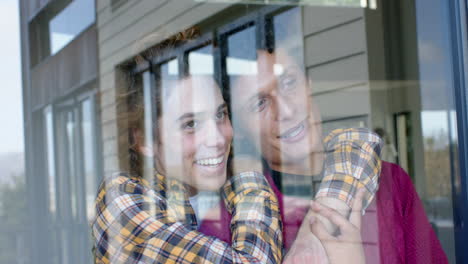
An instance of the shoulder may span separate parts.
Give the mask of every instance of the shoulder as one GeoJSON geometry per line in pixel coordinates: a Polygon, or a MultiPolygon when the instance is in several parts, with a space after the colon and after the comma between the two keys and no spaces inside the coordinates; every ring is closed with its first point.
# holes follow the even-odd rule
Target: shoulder
{"type": "Polygon", "coordinates": [[[405,170],[398,165],[393,163],[382,161],[381,174],[381,180],[380,185],[389,186],[395,188],[399,188],[400,192],[408,189],[413,187],[413,185],[410,177],[405,170]]]}
{"type": "Polygon", "coordinates": [[[390,202],[395,206],[397,210],[404,214],[409,209],[413,207],[413,204],[419,200],[419,197],[414,186],[412,181],[410,177],[405,170],[396,164],[382,161],[382,167],[378,195],[380,202],[388,204],[390,202]]]}
{"type": "Polygon", "coordinates": [[[113,199],[123,195],[144,195],[152,192],[152,189],[148,181],[140,177],[132,175],[126,172],[116,172],[104,178],[99,187],[98,192],[98,196],[96,202],[113,199]]]}

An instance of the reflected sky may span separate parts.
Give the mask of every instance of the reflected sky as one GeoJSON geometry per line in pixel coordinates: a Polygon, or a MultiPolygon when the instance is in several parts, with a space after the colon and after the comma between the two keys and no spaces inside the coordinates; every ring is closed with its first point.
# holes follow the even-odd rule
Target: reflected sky
{"type": "Polygon", "coordinates": [[[19,21],[18,0],[0,0],[0,25],[2,25],[2,49],[0,49],[0,56],[2,59],[0,66],[0,77],[2,80],[2,95],[0,98],[1,111],[0,109],[0,123],[8,128],[0,130],[0,137],[2,140],[2,144],[0,144],[0,153],[17,152],[23,152],[24,145],[23,140],[23,123],[22,102],[20,56],[19,21]]]}
{"type": "MultiPolygon", "coordinates": [[[[421,113],[422,127],[424,137],[432,137],[439,136],[441,132],[448,136],[449,132],[449,126],[448,128],[449,120],[449,116],[451,120],[456,120],[456,112],[453,110],[449,112],[445,111],[424,111],[421,113]]],[[[451,128],[450,126],[451,131],[456,131],[456,124],[453,122],[451,122],[451,128]]],[[[456,140],[456,132],[451,136],[455,136],[454,140],[456,140]]]]}

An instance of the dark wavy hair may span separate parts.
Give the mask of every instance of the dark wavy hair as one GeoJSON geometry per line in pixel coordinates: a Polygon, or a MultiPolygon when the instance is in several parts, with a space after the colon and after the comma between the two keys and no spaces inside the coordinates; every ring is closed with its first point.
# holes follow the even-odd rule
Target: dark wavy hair
{"type": "MultiPolygon", "coordinates": [[[[117,85],[123,89],[118,95],[116,99],[117,103],[117,120],[119,129],[118,138],[120,164],[133,175],[138,176],[142,176],[145,157],[138,148],[138,142],[136,137],[138,131],[144,139],[144,123],[145,117],[144,96],[142,86],[142,78],[141,74],[136,74],[132,71],[143,64],[148,64],[153,59],[169,52],[176,47],[184,44],[196,39],[200,36],[200,32],[197,28],[193,27],[180,32],[142,52],[129,61],[116,68],[118,78],[117,85]]],[[[155,85],[151,94],[152,96],[151,100],[153,109],[152,114],[155,115],[152,121],[153,138],[157,137],[157,119],[162,115],[161,103],[162,101],[160,87],[155,85]]],[[[152,41],[151,38],[143,41],[152,41]]]]}
{"type": "MultiPolygon", "coordinates": [[[[136,56],[128,63],[119,67],[120,74],[123,78],[120,81],[124,83],[119,87],[126,87],[124,91],[118,96],[118,122],[120,130],[119,137],[119,157],[121,165],[124,165],[126,170],[136,176],[143,176],[145,156],[140,152],[136,136],[139,131],[143,141],[145,136],[143,132],[145,128],[144,125],[145,116],[144,97],[142,86],[143,81],[141,74],[134,74],[132,70],[143,64],[147,63],[156,57],[171,51],[178,46],[186,44],[197,39],[200,35],[200,31],[196,28],[191,28],[184,31],[180,32],[136,56]]],[[[156,139],[158,136],[156,132],[158,126],[157,121],[162,113],[162,94],[159,86],[155,85],[152,89],[151,97],[152,107],[152,137],[156,139]]],[[[226,96],[224,89],[222,89],[223,97],[227,103],[226,96]]],[[[227,169],[231,170],[230,161],[227,169]]],[[[182,79],[188,76],[178,76],[182,79]]]]}

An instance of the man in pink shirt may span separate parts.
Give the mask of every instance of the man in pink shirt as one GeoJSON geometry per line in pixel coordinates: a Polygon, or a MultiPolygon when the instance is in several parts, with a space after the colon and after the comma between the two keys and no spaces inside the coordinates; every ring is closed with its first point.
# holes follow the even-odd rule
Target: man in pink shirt
{"type": "MultiPolygon", "coordinates": [[[[249,141],[264,160],[264,173],[279,199],[282,217],[287,263],[300,263],[304,261],[319,261],[326,263],[447,263],[447,259],[424,211],[422,204],[407,174],[397,165],[385,162],[381,164],[380,186],[374,199],[367,197],[370,202],[362,219],[348,218],[349,210],[356,208],[352,201],[346,203],[346,195],[341,199],[324,200],[320,196],[311,208],[308,202],[290,196],[281,192],[281,179],[296,177],[302,179],[319,177],[327,167],[323,149],[320,114],[312,99],[310,88],[302,70],[294,60],[283,51],[272,53],[260,50],[257,54],[257,76],[239,76],[231,84],[231,104],[235,133],[249,141]],[[338,212],[319,205],[324,204],[339,210],[338,212]],[[333,226],[337,227],[339,231],[335,232],[333,226]]],[[[229,225],[229,216],[222,210],[220,230],[213,227],[208,221],[200,226],[202,232],[222,237],[229,225]]],[[[348,197],[354,197],[357,192],[347,192],[348,197]]],[[[354,185],[362,187],[363,183],[357,180],[354,185]]],[[[353,156],[344,156],[343,161],[349,158],[352,162],[353,156]]],[[[311,192],[320,194],[320,188],[311,192]]]]}

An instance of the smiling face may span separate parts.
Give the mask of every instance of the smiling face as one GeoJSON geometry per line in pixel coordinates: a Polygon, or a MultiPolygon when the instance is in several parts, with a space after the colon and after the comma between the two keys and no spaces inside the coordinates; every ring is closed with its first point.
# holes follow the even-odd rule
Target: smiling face
{"type": "Polygon", "coordinates": [[[271,54],[265,51],[259,51],[257,61],[257,74],[238,77],[231,89],[231,95],[233,107],[233,115],[236,119],[236,123],[246,135],[257,147],[271,167],[276,170],[293,173],[301,166],[309,166],[314,154],[322,153],[320,117],[318,111],[312,102],[311,91],[301,68],[291,58],[281,51],[271,54]]]}
{"type": "Polygon", "coordinates": [[[209,190],[218,190],[226,180],[227,161],[232,137],[232,129],[227,111],[227,107],[223,99],[219,88],[212,78],[199,76],[188,78],[178,82],[170,89],[169,94],[163,96],[162,114],[158,120],[158,134],[156,146],[156,163],[159,171],[171,177],[175,177],[193,187],[192,191],[209,190]]]}

